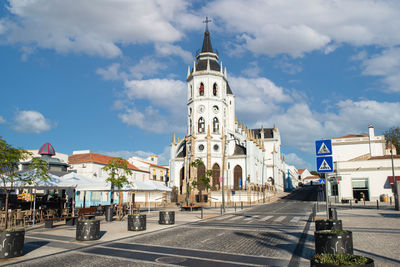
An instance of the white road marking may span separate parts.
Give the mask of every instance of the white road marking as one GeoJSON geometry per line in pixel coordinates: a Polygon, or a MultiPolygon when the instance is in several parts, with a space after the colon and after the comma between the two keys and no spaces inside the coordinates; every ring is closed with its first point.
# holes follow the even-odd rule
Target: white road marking
{"type": "Polygon", "coordinates": [[[297,223],[300,219],[302,217],[297,216],[295,217],[293,217],[290,221],[290,223],[297,223]]]}
{"type": "Polygon", "coordinates": [[[280,222],[283,221],[286,217],[287,216],[281,216],[273,220],[276,222],[280,222]]]}
{"type": "Polygon", "coordinates": [[[266,221],[273,217],[274,216],[267,216],[261,219],[262,221],[266,221]]]}

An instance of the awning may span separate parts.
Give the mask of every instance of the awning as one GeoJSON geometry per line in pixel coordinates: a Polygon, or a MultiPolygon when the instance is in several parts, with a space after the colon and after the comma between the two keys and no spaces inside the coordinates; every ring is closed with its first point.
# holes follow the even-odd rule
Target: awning
{"type": "MultiPolygon", "coordinates": [[[[388,176],[389,180],[391,186],[393,186],[393,176],[388,176]]],[[[400,176],[395,176],[395,180],[398,181],[400,181],[400,176]]]]}

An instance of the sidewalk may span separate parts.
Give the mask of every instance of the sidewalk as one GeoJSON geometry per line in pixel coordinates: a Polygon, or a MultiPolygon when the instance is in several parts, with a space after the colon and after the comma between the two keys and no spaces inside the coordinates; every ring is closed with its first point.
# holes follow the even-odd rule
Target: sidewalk
{"type": "MultiPolygon", "coordinates": [[[[371,203],[353,205],[352,210],[348,204],[344,205],[336,205],[337,209],[338,219],[342,220],[343,230],[349,230],[353,232],[353,240],[354,254],[366,256],[375,259],[375,266],[400,266],[400,211],[395,211],[393,207],[388,205],[380,206],[380,209],[376,209],[376,203],[371,203]]],[[[314,237],[315,225],[312,221],[308,234],[304,251],[314,251],[314,237]]],[[[317,213],[317,217],[326,217],[325,210],[317,213]]],[[[325,208],[320,205],[320,210],[325,208]]],[[[312,255],[303,255],[307,257],[312,255]]]]}
{"type": "MultiPolygon", "coordinates": [[[[181,225],[201,220],[201,210],[195,211],[181,211],[177,208],[166,208],[165,210],[175,211],[175,225],[162,225],[158,224],[159,210],[146,211],[141,212],[147,216],[147,229],[143,231],[127,231],[127,216],[124,217],[122,221],[115,220],[111,222],[104,221],[104,216],[97,216],[101,221],[100,232],[101,230],[101,236],[100,240],[92,241],[79,241],[75,240],[75,236],[76,226],[66,226],[64,222],[58,222],[54,224],[55,228],[46,228],[41,224],[26,229],[25,238],[24,255],[20,257],[5,259],[0,259],[0,266],[4,266],[10,264],[54,254],[63,253],[71,250],[75,250],[84,247],[88,247],[139,235],[144,235],[149,233],[180,226],[181,225]]],[[[203,220],[220,216],[220,207],[216,208],[205,208],[203,211],[203,220]]],[[[227,207],[225,214],[234,213],[235,207],[227,207]]],[[[240,205],[236,207],[237,212],[242,211],[240,205]]],[[[244,206],[243,211],[251,207],[249,206],[244,206]]],[[[277,197],[274,197],[273,201],[276,201],[277,197]]],[[[253,208],[256,204],[251,206],[253,208]]]]}

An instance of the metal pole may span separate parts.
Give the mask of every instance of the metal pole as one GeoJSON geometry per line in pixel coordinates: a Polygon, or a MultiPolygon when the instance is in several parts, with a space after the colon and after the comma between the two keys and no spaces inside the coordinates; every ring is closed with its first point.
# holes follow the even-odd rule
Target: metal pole
{"type": "Polygon", "coordinates": [[[222,171],[222,198],[221,215],[222,213],[222,208],[225,212],[225,199],[224,182],[224,177],[225,161],[226,145],[226,135],[224,135],[224,140],[223,153],[222,166],[223,164],[222,171]]]}
{"type": "Polygon", "coordinates": [[[329,218],[329,214],[328,207],[329,209],[328,200],[329,196],[328,191],[328,180],[326,176],[326,174],[324,174],[325,182],[325,190],[326,206],[326,213],[328,220],[329,218]]]}
{"type": "Polygon", "coordinates": [[[264,182],[264,155],[263,155],[262,170],[262,187],[263,199],[263,203],[265,203],[265,197],[264,182]]]}
{"type": "Polygon", "coordinates": [[[35,191],[34,196],[33,211],[32,216],[33,218],[32,225],[35,225],[35,219],[36,215],[35,217],[36,207],[36,188],[34,189],[35,191]]]}
{"type": "Polygon", "coordinates": [[[201,219],[203,219],[203,207],[201,207],[201,219]]]}
{"type": "Polygon", "coordinates": [[[397,190],[396,179],[394,169],[394,165],[393,154],[392,145],[393,147],[392,141],[388,141],[390,142],[390,146],[391,160],[392,168],[393,186],[393,194],[394,198],[395,210],[399,210],[399,208],[400,208],[397,200],[399,197],[397,190]]]}

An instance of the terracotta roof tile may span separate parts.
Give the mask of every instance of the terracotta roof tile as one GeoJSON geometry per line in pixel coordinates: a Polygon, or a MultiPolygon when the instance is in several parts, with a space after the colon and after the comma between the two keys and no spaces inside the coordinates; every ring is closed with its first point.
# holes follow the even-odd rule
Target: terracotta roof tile
{"type": "Polygon", "coordinates": [[[365,137],[365,135],[359,135],[349,134],[344,136],[336,138],[334,139],[348,138],[363,137],[365,137]]]}
{"type": "MultiPolygon", "coordinates": [[[[115,157],[110,156],[94,153],[86,153],[84,154],[77,154],[69,156],[68,160],[69,164],[89,163],[90,162],[97,163],[105,165],[106,165],[112,160],[117,158],[115,157]]],[[[127,161],[128,165],[127,165],[129,169],[139,171],[144,171],[128,162],[127,161]]]]}
{"type": "MultiPolygon", "coordinates": [[[[377,156],[371,157],[367,160],[376,160],[387,159],[391,159],[391,155],[386,155],[382,156],[377,156]]],[[[396,159],[400,159],[400,155],[393,155],[393,158],[396,159]]]]}
{"type": "Polygon", "coordinates": [[[301,174],[306,170],[304,169],[298,169],[298,173],[301,174]]]}
{"type": "Polygon", "coordinates": [[[148,164],[152,166],[161,168],[165,169],[169,169],[164,166],[159,165],[155,164],[140,160],[140,162],[142,162],[148,164]]]}

